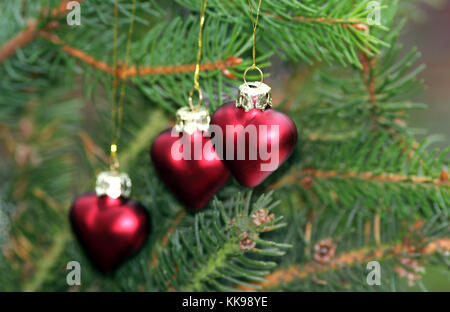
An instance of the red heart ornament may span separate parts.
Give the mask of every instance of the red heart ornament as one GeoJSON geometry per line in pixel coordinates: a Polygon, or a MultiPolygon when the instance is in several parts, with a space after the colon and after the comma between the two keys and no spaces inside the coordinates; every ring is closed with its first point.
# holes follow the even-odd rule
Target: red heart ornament
{"type": "Polygon", "coordinates": [[[197,130],[191,134],[184,132],[180,132],[173,136],[171,135],[172,130],[170,129],[163,132],[156,138],[151,147],[150,153],[151,159],[158,174],[162,180],[177,197],[180,201],[188,207],[197,210],[203,208],[217,191],[222,187],[229,177],[230,173],[217,155],[212,145],[210,138],[203,135],[203,132],[197,130]],[[190,151],[184,149],[184,147],[190,148],[190,151]]]}
{"type": "Polygon", "coordinates": [[[238,182],[243,185],[249,187],[253,187],[260,184],[285,161],[289,158],[293,151],[297,142],[297,129],[293,121],[286,115],[278,111],[269,108],[264,110],[253,108],[247,112],[242,108],[237,108],[234,102],[223,105],[216,110],[212,117],[211,123],[220,127],[224,136],[222,153],[218,148],[217,150],[226,165],[238,182]]]}
{"type": "Polygon", "coordinates": [[[120,197],[115,199],[105,195],[99,197],[94,193],[88,193],[77,198],[72,205],[70,212],[70,219],[74,233],[88,256],[96,268],[100,271],[106,273],[114,271],[117,267],[134,254],[143,246],[149,234],[151,226],[149,216],[145,209],[137,202],[120,197]]]}

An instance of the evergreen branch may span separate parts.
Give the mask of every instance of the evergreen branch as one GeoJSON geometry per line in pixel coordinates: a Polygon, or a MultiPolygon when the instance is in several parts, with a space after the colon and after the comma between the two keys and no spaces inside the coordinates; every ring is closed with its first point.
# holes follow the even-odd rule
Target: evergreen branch
{"type": "Polygon", "coordinates": [[[152,274],[159,289],[164,290],[196,291],[201,290],[229,290],[233,289],[231,285],[241,282],[246,284],[246,280],[255,281],[262,281],[261,276],[268,273],[267,269],[273,267],[275,263],[263,260],[267,256],[280,256],[284,254],[283,249],[290,246],[261,239],[261,234],[283,226],[280,222],[281,218],[277,218],[270,212],[277,203],[272,203],[271,194],[261,196],[251,204],[251,192],[245,196],[239,195],[224,203],[215,200],[213,204],[213,210],[198,213],[195,217],[194,223],[176,231],[172,236],[168,245],[158,253],[159,262],[152,274]]]}
{"type": "MultiPolygon", "coordinates": [[[[212,110],[219,106],[229,99],[235,97],[236,85],[240,83],[233,78],[239,77],[250,61],[238,59],[244,55],[251,46],[251,42],[242,37],[242,27],[217,20],[212,20],[205,24],[203,36],[205,44],[202,59],[213,63],[218,59],[237,61],[234,66],[201,73],[200,77],[205,105],[212,110]]],[[[198,19],[190,15],[187,19],[175,18],[169,23],[161,23],[152,28],[139,42],[135,40],[132,50],[134,64],[148,65],[153,64],[160,66],[166,64],[173,64],[174,59],[180,64],[191,64],[195,62],[195,54],[190,51],[196,42],[198,34],[198,19]],[[177,48],[166,48],[176,46],[177,48]]],[[[192,88],[192,74],[188,72],[182,72],[176,75],[146,76],[134,80],[140,91],[152,101],[157,103],[173,113],[177,108],[187,105],[189,92],[192,88]]],[[[270,57],[270,52],[259,57],[258,61],[261,67],[266,67],[268,63],[262,63],[270,57]]]]}
{"type": "MultiPolygon", "coordinates": [[[[297,279],[303,279],[315,274],[338,269],[347,266],[351,266],[357,263],[362,263],[377,259],[378,260],[389,257],[399,257],[410,252],[411,247],[402,243],[397,243],[393,245],[382,246],[374,250],[368,248],[364,248],[344,253],[334,259],[329,263],[325,264],[314,261],[310,261],[302,265],[293,265],[287,268],[277,270],[265,277],[266,281],[255,283],[255,287],[241,285],[236,288],[247,291],[264,290],[272,289],[283,283],[289,283],[297,279]]],[[[421,256],[430,255],[438,251],[443,252],[450,251],[450,238],[442,238],[429,242],[419,253],[421,256]]]]}
{"type": "Polygon", "coordinates": [[[0,50],[0,64],[6,59],[10,57],[15,54],[16,50],[26,45],[30,42],[36,38],[35,26],[36,28],[36,21],[33,20],[28,23],[27,28],[19,33],[3,45],[0,50]]]}
{"type": "Polygon", "coordinates": [[[450,188],[450,184],[448,172],[445,166],[445,159],[448,155],[450,148],[443,151],[438,150],[428,153],[426,149],[431,140],[426,140],[420,145],[412,141],[405,141],[401,138],[391,143],[388,133],[378,133],[349,140],[345,142],[310,142],[304,145],[304,154],[301,167],[290,171],[271,184],[267,184],[270,190],[285,188],[286,192],[298,191],[297,199],[312,210],[329,208],[333,211],[369,211],[373,213],[392,214],[391,220],[410,218],[417,216],[425,216],[430,217],[442,213],[448,213],[450,188]]]}
{"type": "MultiPolygon", "coordinates": [[[[155,25],[140,38],[134,41],[131,50],[132,66],[119,65],[116,71],[110,64],[110,24],[107,18],[97,15],[97,10],[104,10],[108,8],[103,1],[91,6],[87,6],[84,19],[96,24],[105,34],[102,39],[92,42],[93,32],[87,32],[85,27],[71,28],[70,31],[54,22],[47,27],[39,30],[38,34],[52,44],[58,45],[61,49],[52,49],[42,41],[37,41],[36,45],[46,58],[35,58],[36,51],[23,50],[26,55],[30,54],[28,66],[20,66],[20,62],[14,58],[12,68],[0,68],[2,71],[13,70],[16,75],[8,75],[9,79],[3,82],[4,91],[0,100],[4,102],[11,102],[10,98],[15,94],[11,90],[24,84],[14,80],[21,76],[30,77],[39,69],[39,77],[44,80],[74,69],[75,64],[66,55],[74,57],[87,65],[84,72],[88,75],[92,68],[98,70],[94,78],[98,82],[101,71],[120,78],[137,78],[133,81],[139,89],[151,102],[155,102],[170,111],[176,110],[173,103],[179,107],[187,104],[187,95],[192,86],[187,78],[195,71],[194,58],[189,48],[196,32],[198,20],[193,18],[183,19],[177,18],[169,23],[164,21],[155,25]],[[167,49],[167,44],[182,43],[179,49],[167,49]],[[42,71],[46,69],[52,69],[48,78],[42,71]]],[[[205,101],[211,103],[211,110],[224,102],[225,96],[234,97],[237,73],[248,64],[240,57],[250,45],[239,37],[241,28],[215,22],[205,26],[205,45],[204,62],[200,68],[204,77],[203,93],[205,101]]],[[[39,91],[43,84],[30,78],[29,86],[35,85],[39,91]]],[[[261,61],[268,58],[268,54],[260,57],[261,61]]],[[[261,64],[262,68],[268,64],[261,64]]],[[[121,23],[126,23],[125,18],[121,23]]],[[[127,10],[124,4],[123,10],[127,10]]],[[[94,89],[90,85],[89,90],[94,89]]]]}
{"type": "MultiPolygon", "coordinates": [[[[376,69],[377,56],[372,57],[368,55],[363,51],[361,53],[360,59],[362,66],[361,70],[363,75],[363,82],[365,86],[368,95],[368,99],[372,106],[369,110],[370,110],[370,118],[373,124],[372,130],[376,131],[378,127],[377,119],[379,114],[379,110],[377,106],[377,102],[376,83],[376,74],[375,67],[376,69]]],[[[369,29],[366,30],[369,31],[369,29]]]]}
{"type": "Polygon", "coordinates": [[[325,133],[313,132],[309,132],[305,128],[305,135],[309,141],[339,141],[344,140],[353,139],[359,134],[355,131],[350,131],[346,133],[325,133]]]}
{"type": "Polygon", "coordinates": [[[333,178],[354,179],[354,178],[369,181],[401,183],[426,184],[439,186],[442,185],[450,186],[450,182],[448,172],[444,169],[442,169],[440,177],[436,178],[424,176],[411,176],[389,173],[358,172],[340,172],[336,170],[323,170],[311,168],[307,168],[300,171],[292,173],[286,176],[279,181],[269,186],[270,190],[281,188],[287,185],[290,185],[299,181],[303,187],[310,187],[312,183],[311,177],[325,179],[333,178]]]}
{"type": "Polygon", "coordinates": [[[131,167],[133,162],[144,149],[148,148],[148,143],[161,131],[165,128],[167,124],[167,120],[164,116],[161,111],[152,111],[148,116],[148,118],[144,126],[138,130],[135,134],[131,142],[127,146],[127,148],[122,150],[119,154],[119,160],[121,167],[125,171],[131,167]]]}
{"type": "MultiPolygon", "coordinates": [[[[0,64],[6,59],[10,57],[15,54],[16,50],[23,47],[31,42],[37,38],[38,31],[37,30],[38,22],[32,18],[27,24],[27,28],[16,35],[4,44],[0,49],[0,64]]],[[[66,13],[67,9],[67,5],[71,0],[62,0],[58,8],[52,9],[50,16],[53,18],[60,18],[66,13]]],[[[48,8],[42,9],[42,15],[48,15],[48,8]]],[[[50,26],[51,22],[50,22],[42,28],[46,28],[50,26]]],[[[75,0],[81,2],[84,0],[75,0]]]]}
{"type": "MultiPolygon", "coordinates": [[[[118,70],[117,76],[123,79],[134,76],[161,75],[195,72],[195,64],[189,64],[187,65],[161,66],[149,67],[151,66],[143,67],[138,67],[134,66],[126,67],[121,66],[118,70]]],[[[220,60],[213,62],[209,62],[200,64],[200,71],[211,71],[219,69],[227,78],[236,79],[237,77],[229,72],[229,69],[242,63],[243,59],[238,57],[229,56],[224,60],[220,60]]]]}
{"type": "Polygon", "coordinates": [[[78,134],[81,140],[85,153],[90,161],[92,165],[96,159],[100,159],[105,164],[110,161],[109,156],[105,153],[103,149],[100,148],[86,132],[82,130],[78,134]]]}
{"type": "MultiPolygon", "coordinates": [[[[78,49],[72,47],[68,45],[64,45],[61,39],[57,35],[50,33],[46,31],[39,31],[39,35],[47,39],[53,43],[59,45],[61,45],[61,49],[70,55],[100,70],[110,74],[114,74],[114,68],[105,62],[98,60],[82,51],[78,49]]],[[[118,76],[117,74],[116,72],[116,76],[118,76]]]]}
{"type": "MultiPolygon", "coordinates": [[[[72,153],[76,145],[70,138],[78,122],[79,103],[71,98],[64,101],[59,98],[53,102],[49,96],[46,101],[30,103],[22,116],[15,115],[14,123],[10,126],[13,131],[14,135],[8,138],[11,142],[5,142],[1,140],[0,144],[12,144],[9,157],[14,161],[20,153],[26,154],[21,161],[11,163],[15,168],[11,177],[10,187],[14,192],[15,199],[22,208],[15,211],[11,231],[11,239],[12,243],[9,252],[15,261],[10,266],[28,267],[32,270],[20,270],[13,276],[17,284],[22,290],[31,291],[39,289],[55,271],[52,270],[60,260],[71,237],[67,222],[67,209],[74,183],[80,172],[75,163],[72,153]],[[25,152],[21,151],[21,145],[25,152]]],[[[4,123],[9,123],[7,118],[4,123]]]]}
{"type": "Polygon", "coordinates": [[[369,100],[372,105],[376,105],[375,81],[376,77],[372,74],[372,72],[376,65],[376,57],[371,58],[366,54],[363,51],[361,54],[362,71],[363,73],[365,86],[368,93],[369,100]]]}
{"type": "MultiPolygon", "coordinates": [[[[264,33],[260,40],[264,45],[266,49],[278,52],[285,58],[296,60],[302,60],[310,64],[315,60],[323,60],[329,64],[333,59],[342,64],[350,64],[361,67],[356,53],[362,48],[370,55],[377,54],[380,46],[386,45],[383,41],[365,31],[369,26],[368,16],[370,12],[367,8],[368,0],[364,0],[357,4],[350,0],[344,0],[334,4],[328,1],[291,2],[286,1],[267,0],[262,4],[260,20],[260,27],[264,33]]],[[[249,14],[248,10],[242,2],[237,0],[229,1],[225,4],[220,0],[210,2],[207,15],[221,18],[225,22],[243,24],[242,20],[248,19],[249,14]]],[[[180,5],[190,10],[198,11],[198,0],[176,0],[180,5]]],[[[383,29],[387,29],[382,26],[374,26],[383,29]]]]}
{"type": "Polygon", "coordinates": [[[32,192],[36,197],[46,203],[48,206],[49,207],[55,211],[58,211],[59,213],[63,213],[65,210],[55,199],[50,196],[44,191],[41,188],[35,187],[32,192]]]}
{"type": "MultiPolygon", "coordinates": [[[[51,269],[58,260],[70,238],[70,233],[67,227],[65,225],[59,229],[58,233],[54,233],[55,238],[52,242],[52,245],[48,249],[45,257],[43,257],[36,263],[36,267],[32,278],[24,284],[23,291],[30,292],[38,290],[45,280],[51,269]]],[[[66,205],[62,206],[55,199],[50,196],[40,188],[35,188],[33,191],[36,197],[43,201],[48,207],[60,214],[67,210],[66,205]]]]}
{"type": "Polygon", "coordinates": [[[285,20],[293,22],[311,23],[315,23],[331,25],[340,25],[346,27],[351,26],[358,30],[362,30],[364,31],[368,30],[368,26],[365,24],[361,24],[366,20],[362,19],[348,19],[336,18],[318,17],[296,16],[287,17],[271,13],[266,11],[261,13],[277,19],[285,20]]]}
{"type": "Polygon", "coordinates": [[[394,29],[389,40],[390,48],[384,50],[378,55],[374,56],[361,49],[359,51],[359,57],[361,68],[345,71],[343,76],[343,70],[335,68],[323,68],[316,83],[320,83],[318,90],[320,96],[317,101],[303,109],[303,115],[300,122],[308,128],[308,132],[316,134],[320,137],[320,133],[335,133],[330,139],[344,137],[348,134],[368,131],[387,130],[394,139],[400,134],[407,135],[408,129],[405,121],[407,117],[406,111],[426,108],[423,104],[411,102],[412,98],[423,90],[423,81],[416,77],[425,67],[424,65],[414,65],[421,55],[415,48],[410,50],[406,55],[400,57],[402,46],[397,42],[398,30],[394,29]]]}
{"type": "Polygon", "coordinates": [[[63,226],[59,232],[55,234],[54,239],[51,246],[46,252],[45,256],[40,258],[37,262],[35,271],[32,278],[23,285],[23,291],[28,292],[37,291],[45,281],[47,277],[51,274],[51,270],[60,258],[61,255],[64,251],[66,244],[71,238],[71,234],[67,226],[63,226]]]}
{"type": "Polygon", "coordinates": [[[154,250],[152,254],[152,267],[156,267],[158,263],[159,258],[158,257],[158,249],[162,249],[163,248],[169,243],[169,239],[170,237],[175,231],[182,220],[186,214],[186,210],[182,209],[175,218],[169,228],[165,235],[164,235],[159,243],[160,244],[155,245],[154,250]]]}
{"type": "MultiPolygon", "coordinates": [[[[128,66],[124,65],[119,65],[116,70],[106,62],[98,60],[84,52],[80,50],[64,44],[60,38],[55,34],[50,33],[46,31],[40,31],[39,34],[53,43],[61,46],[61,49],[70,55],[95,68],[115,76],[121,79],[126,79],[130,77],[136,76],[165,75],[194,72],[195,70],[195,64],[189,64],[157,66],[140,66],[132,65],[128,66]]],[[[233,79],[237,77],[229,72],[229,69],[242,63],[243,59],[238,57],[228,56],[225,60],[221,60],[200,64],[200,71],[211,71],[219,69],[227,77],[233,79]]]]}
{"type": "Polygon", "coordinates": [[[445,167],[445,160],[450,151],[450,147],[444,150],[435,149],[430,154],[425,148],[440,138],[431,136],[420,144],[411,138],[400,137],[394,140],[384,130],[373,133],[361,133],[353,138],[349,138],[344,142],[334,142],[308,141],[304,147],[304,151],[311,151],[303,161],[301,170],[286,176],[285,181],[281,182],[280,186],[294,182],[306,176],[322,178],[360,178],[368,181],[403,182],[408,182],[420,184],[448,185],[448,175],[445,167]],[[330,162],[329,157],[335,161],[330,162]]]}

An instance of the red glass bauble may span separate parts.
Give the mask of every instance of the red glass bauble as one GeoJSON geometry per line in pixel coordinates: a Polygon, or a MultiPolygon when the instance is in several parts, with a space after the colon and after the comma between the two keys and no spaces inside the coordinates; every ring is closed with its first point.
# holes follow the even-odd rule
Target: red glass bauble
{"type": "Polygon", "coordinates": [[[70,212],[70,219],[73,230],[81,245],[92,262],[98,270],[105,273],[112,272],[139,250],[144,244],[150,232],[151,227],[150,218],[145,209],[137,202],[120,197],[116,199],[104,195],[99,197],[94,193],[88,193],[77,198],[72,205],[70,212]]]}
{"type": "Polygon", "coordinates": [[[263,110],[253,108],[247,112],[242,108],[237,108],[234,102],[220,106],[212,117],[211,124],[219,126],[222,130],[224,136],[223,145],[223,152],[221,157],[228,168],[240,184],[249,187],[253,187],[260,184],[285,161],[289,158],[293,151],[297,142],[297,129],[293,121],[286,115],[280,112],[270,108],[263,110]],[[238,149],[245,150],[245,157],[238,158],[238,149]],[[255,132],[251,135],[251,130],[248,125],[254,126],[255,132]],[[227,130],[227,126],[233,127],[233,131],[227,130]],[[229,147],[233,147],[232,153],[229,153],[229,147]]]}
{"type": "Polygon", "coordinates": [[[205,137],[203,132],[197,130],[191,134],[184,132],[180,132],[172,137],[172,130],[170,129],[163,132],[156,138],[151,147],[150,154],[153,164],[157,173],[161,179],[183,204],[192,209],[198,210],[204,207],[212,197],[224,184],[230,176],[229,171],[217,155],[212,145],[209,137],[205,137]],[[189,152],[184,150],[184,146],[191,147],[189,152]],[[180,156],[181,153],[190,157],[180,156]]]}

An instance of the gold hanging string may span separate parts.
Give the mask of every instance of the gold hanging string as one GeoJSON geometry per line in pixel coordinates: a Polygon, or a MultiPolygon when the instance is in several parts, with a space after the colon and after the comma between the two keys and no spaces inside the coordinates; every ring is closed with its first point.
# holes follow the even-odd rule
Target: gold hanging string
{"type": "MultiPolygon", "coordinates": [[[[118,0],[115,0],[114,5],[114,12],[113,57],[114,78],[112,88],[113,99],[112,112],[112,142],[110,148],[110,156],[111,160],[110,166],[112,170],[117,170],[119,166],[119,162],[117,156],[117,152],[118,148],[117,145],[120,138],[123,115],[123,103],[125,95],[126,85],[126,78],[120,82],[120,93],[118,103],[116,99],[117,95],[117,87],[119,84],[117,72],[118,70],[117,51],[118,31],[118,0]]],[[[133,0],[131,17],[126,48],[126,52],[125,61],[123,65],[127,67],[129,62],[131,43],[134,26],[136,7],[136,0],[133,0]]]]}
{"type": "Polygon", "coordinates": [[[257,8],[256,19],[254,18],[253,13],[253,9],[252,0],[250,0],[248,1],[249,5],[250,13],[252,25],[253,33],[253,61],[252,68],[255,68],[256,66],[256,49],[255,45],[256,39],[256,31],[259,18],[261,4],[263,0],[259,0],[259,3],[257,8]]]}
{"type": "Polygon", "coordinates": [[[246,75],[248,71],[248,70],[255,69],[260,73],[261,79],[261,84],[263,81],[263,73],[261,69],[257,66],[256,65],[256,31],[259,19],[261,5],[263,0],[259,0],[259,4],[258,5],[256,14],[256,18],[254,17],[253,10],[252,0],[248,0],[249,7],[252,26],[253,33],[252,36],[253,42],[252,53],[253,61],[252,65],[245,70],[244,75],[244,82],[247,83],[246,79],[246,75]]]}
{"type": "Polygon", "coordinates": [[[190,91],[189,96],[189,104],[192,111],[195,110],[192,102],[192,98],[194,91],[198,91],[199,101],[197,107],[199,107],[203,99],[203,97],[199,82],[200,66],[201,57],[202,51],[202,42],[203,28],[205,20],[205,16],[207,5],[207,0],[201,1],[200,20],[200,26],[198,40],[198,46],[197,59],[194,74],[194,88],[190,91]]]}

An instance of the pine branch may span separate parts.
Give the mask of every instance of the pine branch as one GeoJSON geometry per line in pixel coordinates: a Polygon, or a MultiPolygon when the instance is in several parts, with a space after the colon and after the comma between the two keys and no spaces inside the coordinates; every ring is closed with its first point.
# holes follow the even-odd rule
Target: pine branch
{"type": "Polygon", "coordinates": [[[1,138],[0,147],[8,146],[7,153],[5,157],[13,170],[9,181],[2,181],[0,188],[11,191],[3,195],[21,208],[15,209],[10,234],[11,244],[4,248],[9,257],[8,267],[11,269],[17,266],[23,270],[17,270],[12,277],[16,284],[23,290],[33,291],[40,288],[47,278],[55,272],[51,270],[60,260],[70,238],[66,217],[68,202],[71,198],[71,190],[76,180],[75,176],[79,173],[71,154],[76,147],[70,137],[77,122],[79,107],[77,102],[71,99],[62,102],[60,98],[53,103],[49,97],[47,101],[30,103],[22,116],[17,115],[10,125],[7,119],[3,120],[5,129],[12,134],[1,138]],[[58,115],[58,119],[53,118],[58,115]]]}
{"type": "Polygon", "coordinates": [[[0,64],[6,59],[12,56],[16,51],[18,49],[26,45],[30,42],[36,38],[35,26],[36,28],[36,21],[30,21],[27,26],[27,29],[20,32],[13,38],[4,44],[0,50],[0,64]]]}
{"type": "Polygon", "coordinates": [[[158,250],[162,249],[169,243],[169,239],[171,235],[175,232],[182,219],[183,219],[186,214],[186,210],[182,209],[173,221],[165,235],[164,235],[159,243],[160,244],[155,245],[154,250],[152,254],[152,266],[153,268],[157,266],[158,264],[158,250]]]}
{"type": "MultiPolygon", "coordinates": [[[[68,54],[89,65],[97,69],[122,79],[126,79],[135,76],[161,75],[165,75],[194,72],[196,64],[180,65],[153,66],[119,65],[116,70],[106,62],[98,60],[82,51],[65,44],[62,41],[57,35],[44,31],[40,31],[39,34],[53,43],[61,46],[60,48],[68,54]]],[[[243,59],[238,57],[228,56],[226,60],[220,60],[213,62],[204,63],[200,65],[200,71],[211,71],[219,69],[227,77],[233,79],[237,77],[229,72],[229,69],[242,63],[243,59]]]]}
{"type": "Polygon", "coordinates": [[[425,185],[430,184],[439,186],[440,185],[444,186],[445,185],[450,186],[450,182],[447,171],[443,168],[439,178],[436,178],[424,176],[411,176],[389,173],[379,173],[375,174],[371,172],[341,172],[334,170],[323,171],[323,170],[311,168],[307,168],[299,172],[295,172],[288,175],[279,181],[269,186],[270,191],[276,189],[298,182],[304,187],[310,187],[313,182],[312,178],[316,178],[327,179],[331,178],[354,179],[359,179],[369,181],[400,183],[409,183],[425,185]]]}
{"type": "Polygon", "coordinates": [[[374,105],[376,105],[375,80],[376,78],[372,73],[372,72],[376,65],[376,57],[372,58],[371,58],[367,55],[364,53],[361,54],[362,64],[362,70],[364,78],[364,82],[368,93],[369,101],[374,105]]]}
{"type": "Polygon", "coordinates": [[[397,41],[400,28],[392,26],[392,32],[384,36],[386,41],[390,42],[390,48],[384,50],[378,55],[369,55],[362,47],[358,52],[361,68],[346,71],[339,68],[332,67],[323,69],[316,84],[320,84],[317,89],[319,94],[318,100],[302,109],[303,116],[300,121],[306,129],[307,134],[312,134],[312,139],[339,140],[367,130],[375,131],[379,129],[388,130],[393,137],[408,134],[408,128],[406,123],[407,111],[426,108],[423,104],[411,102],[412,98],[423,90],[423,81],[416,77],[425,67],[424,65],[415,66],[415,62],[419,59],[420,55],[415,48],[404,56],[400,58],[401,46],[397,41]]]}
{"type": "MultiPolygon", "coordinates": [[[[258,289],[263,290],[268,290],[276,288],[281,284],[287,284],[299,279],[304,279],[313,275],[332,270],[338,270],[344,267],[353,265],[357,263],[366,263],[373,260],[381,260],[385,258],[396,257],[400,257],[410,251],[410,246],[400,243],[392,245],[382,246],[373,250],[365,248],[344,253],[338,256],[326,264],[322,264],[315,261],[311,261],[300,266],[294,265],[287,268],[277,270],[266,276],[266,282],[255,283],[256,287],[246,286],[239,286],[238,289],[248,291],[254,291],[258,289]]],[[[421,256],[429,255],[438,251],[441,252],[450,251],[450,238],[442,238],[430,242],[419,252],[421,256]]]]}
{"type": "Polygon", "coordinates": [[[333,210],[343,210],[348,211],[357,206],[366,211],[387,213],[387,211],[394,213],[395,218],[403,218],[416,215],[431,217],[436,214],[447,212],[449,207],[450,181],[445,165],[450,149],[427,152],[426,148],[434,140],[426,140],[420,145],[411,139],[405,141],[402,137],[393,142],[388,133],[380,132],[348,140],[344,143],[340,141],[334,142],[330,141],[324,142],[313,141],[304,145],[302,159],[300,168],[293,168],[283,176],[274,176],[272,182],[266,184],[269,189],[285,190],[289,192],[298,191],[300,200],[311,209],[320,209],[320,207],[327,207],[333,210]]]}
{"type": "MultiPolygon", "coordinates": [[[[41,286],[51,272],[51,270],[59,259],[65,248],[65,246],[72,236],[67,226],[62,226],[59,232],[54,235],[55,239],[53,241],[51,246],[47,249],[46,256],[42,258],[34,264],[36,267],[32,278],[23,285],[23,291],[30,292],[37,291],[41,286]]],[[[38,198],[42,199],[47,205],[61,212],[65,212],[67,209],[60,205],[52,198],[47,194],[38,188],[35,192],[38,198]]],[[[68,207],[68,204],[63,206],[68,207]]]]}
{"type": "MultiPolygon", "coordinates": [[[[68,29],[60,27],[57,20],[53,20],[35,32],[41,37],[60,47],[60,49],[52,49],[38,41],[39,49],[46,55],[45,60],[49,64],[38,68],[52,69],[52,74],[58,73],[55,69],[64,68],[67,75],[69,70],[76,72],[76,67],[67,54],[81,61],[87,75],[91,73],[92,68],[99,72],[92,75],[98,78],[105,72],[120,78],[131,78],[141,92],[153,102],[170,111],[187,104],[187,95],[192,86],[188,79],[195,69],[195,58],[191,50],[196,37],[198,20],[193,18],[183,20],[177,18],[169,23],[165,21],[155,25],[137,40],[134,37],[131,52],[131,66],[119,65],[116,71],[110,64],[111,39],[112,33],[109,20],[97,15],[97,11],[109,9],[105,3],[93,1],[85,8],[83,19],[98,25],[94,32],[84,26],[68,29]],[[100,31],[104,31],[103,39],[92,42],[92,37],[100,31]],[[176,50],[171,49],[167,50],[167,45],[179,43],[181,48],[176,50]],[[153,44],[159,42],[160,46],[153,44]],[[172,63],[175,58],[177,63],[172,63]]],[[[201,68],[204,83],[203,90],[205,101],[210,103],[212,109],[224,102],[225,96],[234,97],[236,78],[241,75],[235,72],[240,71],[248,65],[240,56],[250,47],[250,43],[240,38],[241,28],[214,22],[206,25],[204,34],[205,42],[204,61],[201,68]]],[[[6,90],[11,90],[21,85],[11,78],[27,74],[35,74],[36,67],[26,66],[14,66],[15,75],[3,82],[6,90]]],[[[11,91],[6,91],[2,97],[2,101],[8,102],[11,91]]],[[[120,23],[130,22],[121,16],[120,23]]],[[[268,54],[261,56],[261,60],[267,59],[268,54]]],[[[118,50],[119,55],[123,54],[122,48],[118,50]]],[[[37,89],[43,85],[35,85],[37,89]]],[[[33,80],[30,85],[37,82],[33,80]]],[[[267,66],[263,62],[262,67],[267,66]]],[[[92,90],[92,85],[88,88],[92,90]]]]}
{"type": "Polygon", "coordinates": [[[251,193],[244,196],[239,195],[224,204],[218,201],[213,202],[214,210],[198,213],[195,217],[194,224],[186,225],[185,229],[178,229],[171,238],[169,243],[159,254],[159,263],[152,273],[160,290],[177,290],[186,291],[209,290],[232,290],[231,285],[241,282],[246,284],[245,280],[261,281],[261,276],[268,273],[267,269],[273,267],[276,263],[264,261],[264,256],[282,256],[287,245],[265,240],[260,237],[260,233],[272,231],[283,226],[280,222],[281,217],[275,217],[270,211],[278,203],[272,203],[271,194],[263,195],[251,204],[251,193]]]}
{"type": "Polygon", "coordinates": [[[119,155],[119,159],[122,169],[126,171],[132,167],[133,163],[138,157],[142,151],[148,148],[148,144],[156,137],[158,133],[164,129],[167,125],[167,120],[165,116],[159,111],[154,111],[149,113],[146,121],[142,127],[135,133],[133,138],[127,145],[124,149],[120,151],[119,155]]]}
{"type": "MultiPolygon", "coordinates": [[[[365,31],[368,27],[369,22],[367,18],[369,13],[366,8],[369,1],[364,0],[357,4],[350,0],[341,1],[337,4],[327,1],[311,1],[295,2],[268,0],[262,4],[260,20],[260,42],[264,42],[264,49],[274,51],[286,58],[293,60],[301,60],[311,64],[316,60],[322,60],[331,64],[332,60],[336,61],[343,65],[350,64],[361,67],[357,54],[361,48],[370,55],[378,53],[378,48],[387,44],[365,31]]],[[[225,4],[221,1],[211,0],[208,6],[208,16],[219,18],[225,22],[248,26],[246,22],[250,15],[247,4],[238,0],[229,1],[225,4]]],[[[198,0],[176,0],[180,5],[190,10],[198,11],[199,5],[198,0]]],[[[381,29],[387,29],[381,26],[377,26],[381,29]]]]}
{"type": "MultiPolygon", "coordinates": [[[[240,58],[246,53],[251,46],[251,42],[242,37],[242,26],[222,23],[218,20],[210,20],[205,25],[203,36],[205,42],[202,59],[206,62],[213,63],[217,60],[240,60],[224,70],[216,69],[201,73],[200,79],[206,107],[213,110],[225,102],[235,97],[236,87],[239,83],[234,77],[241,77],[243,70],[251,64],[249,58],[241,62],[240,58]]],[[[190,64],[195,62],[195,53],[192,53],[192,47],[196,45],[198,33],[198,19],[192,16],[185,19],[175,18],[169,23],[161,23],[151,29],[140,42],[135,41],[132,50],[135,65],[144,64],[148,66],[152,64],[159,66],[166,64],[173,64],[174,58],[180,64],[190,64]],[[167,48],[176,45],[177,49],[167,48]],[[160,44],[155,44],[156,40],[160,44]]],[[[179,107],[187,106],[188,100],[188,95],[193,85],[193,77],[191,73],[180,73],[175,75],[144,76],[134,80],[139,89],[151,102],[156,102],[169,111],[174,111],[179,107]]],[[[266,61],[271,54],[267,53],[257,58],[261,68],[269,65],[266,61]]]]}
{"type": "MultiPolygon", "coordinates": [[[[4,44],[0,49],[0,64],[5,60],[15,54],[16,50],[25,46],[37,38],[38,28],[37,30],[38,22],[32,18],[27,24],[27,28],[16,35],[4,44]]],[[[63,17],[67,10],[67,5],[71,0],[62,0],[58,8],[53,9],[50,14],[51,18],[58,18],[63,17]]],[[[48,8],[44,8],[41,13],[42,16],[48,15],[48,8]]],[[[52,22],[50,22],[42,28],[48,28],[52,22]]],[[[81,3],[84,0],[75,0],[81,3]]]]}
{"type": "Polygon", "coordinates": [[[393,141],[387,132],[379,131],[374,133],[361,133],[355,137],[347,137],[345,142],[338,141],[334,142],[330,141],[326,142],[316,141],[306,143],[302,151],[307,154],[303,159],[300,170],[294,170],[276,183],[271,187],[280,187],[304,179],[309,181],[313,178],[321,178],[330,179],[334,178],[357,179],[375,182],[392,182],[435,185],[444,187],[448,185],[448,174],[445,167],[450,148],[443,150],[436,149],[431,152],[427,152],[426,148],[440,139],[437,137],[431,137],[425,140],[420,144],[412,138],[406,138],[400,137],[393,141]]]}
{"type": "Polygon", "coordinates": [[[361,24],[364,22],[364,19],[347,19],[337,18],[317,17],[297,16],[287,17],[275,14],[266,11],[261,13],[281,20],[285,20],[293,22],[314,23],[324,24],[331,25],[338,25],[342,26],[347,27],[351,26],[358,30],[367,31],[369,27],[365,24],[361,24]]]}

